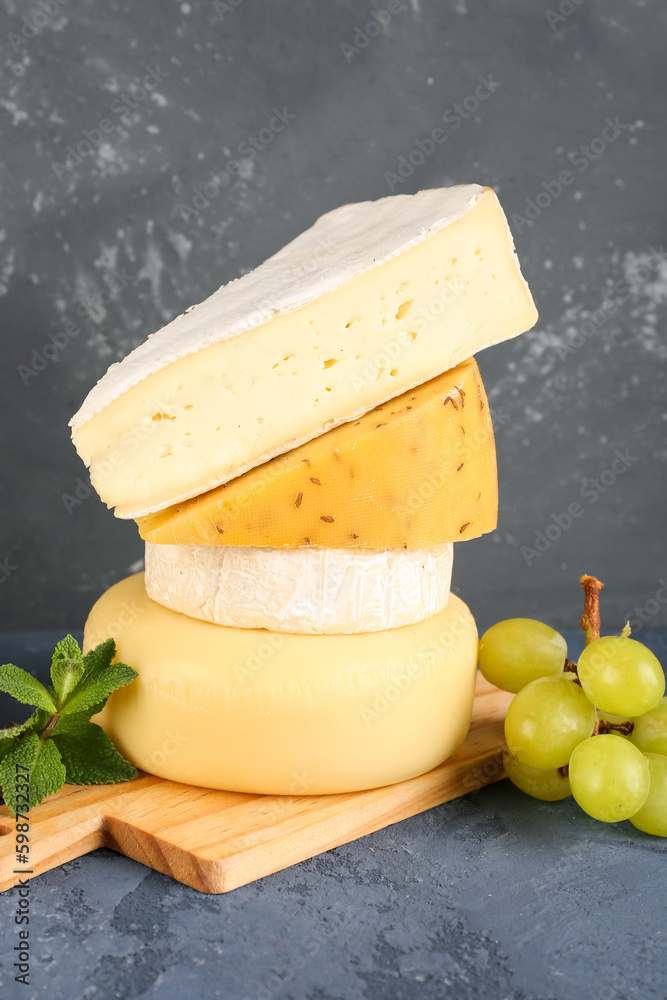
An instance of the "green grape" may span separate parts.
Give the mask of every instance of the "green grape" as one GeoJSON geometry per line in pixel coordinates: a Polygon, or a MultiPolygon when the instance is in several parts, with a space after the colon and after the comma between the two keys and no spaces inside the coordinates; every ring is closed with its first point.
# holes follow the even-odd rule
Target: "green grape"
{"type": "Polygon", "coordinates": [[[506,750],[503,755],[503,762],[507,776],[512,783],[522,791],[535,798],[545,801],[558,801],[571,795],[568,776],[558,769],[541,769],[530,767],[520,762],[506,750]]]}
{"type": "Polygon", "coordinates": [[[567,653],[567,642],[558,632],[536,620],[521,618],[514,618],[497,623],[485,632],[479,643],[479,667],[484,677],[491,683],[505,690],[516,693],[533,680],[562,673],[567,653]]]}
{"type": "Polygon", "coordinates": [[[582,686],[589,699],[601,710],[623,716],[637,716],[649,711],[659,703],[665,692],[665,677],[659,662],[652,652],[636,640],[620,636],[605,636],[592,642],[583,650],[578,663],[578,675],[582,686]]]}
{"type": "Polygon", "coordinates": [[[570,760],[569,777],[572,794],[582,809],[592,817],[603,822],[615,822],[630,818],[642,807],[648,795],[650,782],[648,761],[633,744],[612,734],[590,737],[575,748],[570,760]]]}
{"type": "Polygon", "coordinates": [[[654,753],[667,755],[667,697],[661,700],[657,706],[650,711],[634,719],[634,728],[630,738],[633,743],[644,753],[654,753]]]}
{"type": "Polygon", "coordinates": [[[650,776],[650,787],[648,797],[638,812],[630,818],[630,822],[641,831],[657,836],[667,837],[667,756],[655,753],[647,753],[643,756],[648,760],[650,776]]]}
{"type": "Polygon", "coordinates": [[[566,675],[558,677],[546,677],[538,679],[525,686],[515,697],[509,707],[505,722],[505,737],[509,750],[522,764],[541,769],[557,768],[566,765],[575,747],[592,734],[596,719],[595,708],[588,700],[581,687],[566,675]]]}

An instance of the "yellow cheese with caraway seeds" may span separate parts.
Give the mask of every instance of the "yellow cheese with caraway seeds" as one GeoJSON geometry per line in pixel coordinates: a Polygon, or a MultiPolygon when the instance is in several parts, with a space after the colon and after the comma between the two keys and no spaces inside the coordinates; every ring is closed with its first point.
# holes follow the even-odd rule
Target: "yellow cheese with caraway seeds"
{"type": "Polygon", "coordinates": [[[375,408],[360,418],[337,427],[319,437],[200,496],[138,520],[140,534],[147,542],[168,544],[377,549],[428,548],[476,537],[495,528],[497,521],[497,482],[494,437],[486,396],[475,359],[469,359],[448,372],[375,408]]]}

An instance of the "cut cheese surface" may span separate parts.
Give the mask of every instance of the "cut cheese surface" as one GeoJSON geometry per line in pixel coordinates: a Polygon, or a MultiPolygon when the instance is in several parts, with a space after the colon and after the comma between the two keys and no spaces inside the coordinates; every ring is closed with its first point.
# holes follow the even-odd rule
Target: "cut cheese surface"
{"type": "Polygon", "coordinates": [[[102,499],[121,517],[140,517],[214,488],[445,371],[484,348],[530,329],[538,315],[518,266],[505,216],[492,190],[470,185],[397,196],[343,207],[331,213],[255,271],[230,284],[165,327],[104,376],[72,421],[74,442],[102,499]]]}
{"type": "Polygon", "coordinates": [[[441,764],[463,742],[469,725],[476,677],[477,637],[475,623],[465,604],[453,594],[443,612],[418,625],[361,635],[292,635],[224,627],[192,619],[165,608],[147,598],[141,573],[110,588],[94,606],[85,628],[84,651],[111,635],[117,642],[119,658],[134,667],[139,676],[132,684],[113,693],[97,719],[120,749],[137,767],[175,781],[236,791],[285,794],[333,793],[375,787],[406,779],[441,764]]]}
{"type": "Polygon", "coordinates": [[[312,441],[201,496],[138,521],[142,538],[156,544],[171,544],[372,549],[427,549],[478,536],[497,527],[497,482],[494,437],[485,392],[475,359],[470,359],[453,370],[312,441]]]}
{"type": "Polygon", "coordinates": [[[431,550],[276,549],[201,545],[155,545],[146,543],[145,584],[148,597],[172,610],[220,625],[241,628],[262,628],[280,632],[346,634],[386,630],[420,622],[444,610],[449,596],[452,568],[452,544],[431,550]]]}

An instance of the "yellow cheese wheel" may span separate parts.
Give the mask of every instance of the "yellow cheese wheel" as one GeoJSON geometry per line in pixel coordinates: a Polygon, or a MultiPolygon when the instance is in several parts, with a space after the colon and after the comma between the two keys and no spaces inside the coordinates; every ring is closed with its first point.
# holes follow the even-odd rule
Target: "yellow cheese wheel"
{"type": "Polygon", "coordinates": [[[289,794],[313,794],[352,791],[393,783],[430,770],[448,758],[466,737],[472,709],[477,661],[477,630],[467,606],[452,593],[445,611],[419,624],[380,632],[349,635],[279,634],[264,630],[230,628],[189,618],[148,599],[141,573],[112,586],[94,605],[86,625],[83,647],[87,650],[111,635],[117,641],[119,658],[134,667],[140,675],[132,684],[114,693],[97,720],[136,767],[175,781],[242,792],[289,794]]]}
{"type": "Polygon", "coordinates": [[[493,430],[482,379],[473,357],[450,371],[370,411],[357,420],[339,426],[209,492],[138,520],[140,535],[155,544],[223,545],[258,547],[300,547],[369,549],[430,548],[479,536],[497,527],[497,477],[493,430]]]}

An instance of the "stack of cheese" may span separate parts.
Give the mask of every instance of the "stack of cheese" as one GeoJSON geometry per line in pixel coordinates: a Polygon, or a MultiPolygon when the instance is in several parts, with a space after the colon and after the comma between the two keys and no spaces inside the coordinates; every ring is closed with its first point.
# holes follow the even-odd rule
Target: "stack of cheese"
{"type": "Polygon", "coordinates": [[[155,334],[103,377],[72,421],[74,442],[101,497],[121,518],[135,518],[146,544],[146,572],[116,584],[95,605],[86,627],[86,649],[110,635],[116,639],[120,657],[140,672],[136,683],[113,694],[100,720],[120,748],[139,768],[179,781],[246,792],[307,793],[350,791],[395,782],[425,771],[444,761],[464,738],[471,718],[478,636],[467,605],[450,592],[453,544],[494,529],[497,511],[495,453],[490,413],[473,353],[531,328],[537,314],[517,263],[505,217],[492,191],[471,184],[345,206],[329,214],[253,272],[229,284],[155,334]]]}

